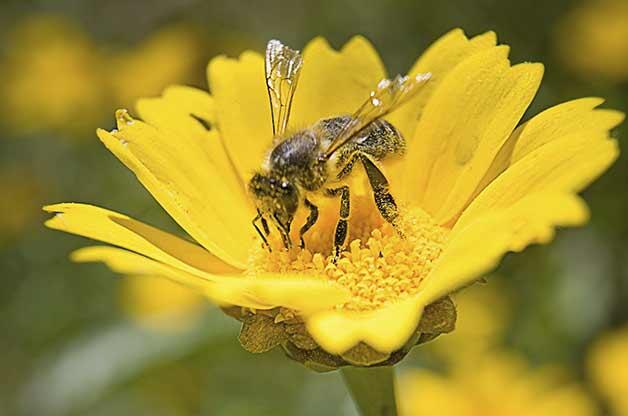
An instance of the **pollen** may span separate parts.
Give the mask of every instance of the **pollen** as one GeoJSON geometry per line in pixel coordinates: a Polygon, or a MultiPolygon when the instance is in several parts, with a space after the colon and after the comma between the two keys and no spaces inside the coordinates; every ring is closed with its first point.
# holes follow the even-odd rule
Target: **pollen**
{"type": "Polygon", "coordinates": [[[338,216],[326,211],[305,238],[306,249],[299,249],[297,232],[297,246],[287,251],[277,237],[269,236],[272,252],[259,244],[253,249],[249,261],[249,273],[272,272],[321,276],[348,289],[352,295],[350,302],[336,306],[344,310],[359,311],[374,310],[417,293],[423,280],[428,275],[443,249],[447,236],[447,230],[434,222],[430,215],[418,208],[401,209],[397,229],[383,221],[376,210],[365,208],[363,204],[353,204],[349,227],[348,241],[336,263],[332,255],[334,230],[338,216]]]}

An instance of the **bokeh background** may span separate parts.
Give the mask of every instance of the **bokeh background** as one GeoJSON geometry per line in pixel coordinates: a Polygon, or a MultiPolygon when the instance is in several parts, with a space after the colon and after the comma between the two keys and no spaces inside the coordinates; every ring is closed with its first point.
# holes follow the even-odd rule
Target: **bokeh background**
{"type": "MultiPolygon", "coordinates": [[[[396,1],[364,2],[351,0],[314,2],[162,0],[155,1],[89,0],[26,1],[4,0],[0,6],[0,415],[329,415],[356,415],[338,373],[316,374],[288,360],[278,351],[254,357],[237,344],[238,324],[185,290],[161,281],[119,278],[102,266],[70,264],[66,255],[86,241],[43,228],[42,204],[65,201],[87,202],[114,209],[177,233],[177,228],[133,177],[95,138],[96,127],[113,128],[113,110],[132,106],[137,97],[158,95],[169,84],[186,84],[206,88],[205,71],[207,59],[222,52],[234,56],[246,49],[263,50],[267,40],[276,37],[297,48],[320,34],[338,48],[354,34],[363,34],[375,44],[391,74],[407,70],[425,47],[452,28],[462,27],[469,36],[495,29],[501,42],[512,45],[511,61],[542,61],[546,66],[544,82],[526,117],[552,105],[583,96],[604,96],[608,108],[628,110],[628,0],[558,0],[396,1]]],[[[459,330],[413,352],[400,366],[400,399],[407,415],[628,415],[628,150],[584,195],[593,212],[589,226],[559,232],[555,243],[508,256],[488,281],[458,296],[459,330]]],[[[628,131],[625,125],[615,132],[625,150],[628,131]]]]}

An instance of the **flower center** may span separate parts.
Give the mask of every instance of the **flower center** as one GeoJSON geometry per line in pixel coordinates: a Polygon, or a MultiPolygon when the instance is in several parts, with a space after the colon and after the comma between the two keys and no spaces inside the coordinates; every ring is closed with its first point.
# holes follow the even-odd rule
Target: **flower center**
{"type": "MultiPolygon", "coordinates": [[[[337,204],[331,204],[321,207],[319,220],[305,236],[306,249],[295,247],[286,251],[277,232],[271,232],[268,239],[273,252],[259,244],[254,245],[249,260],[249,274],[268,272],[315,275],[320,275],[348,289],[352,295],[352,300],[338,307],[348,310],[359,311],[373,310],[402,299],[417,292],[422,281],[429,273],[442,251],[449,230],[435,224],[431,217],[419,208],[400,209],[398,225],[403,237],[389,224],[384,221],[374,207],[371,198],[360,196],[352,200],[351,213],[346,247],[335,264],[332,254],[335,227],[338,220],[337,204]]],[[[300,225],[293,232],[293,241],[299,242],[298,233],[302,218],[298,217],[294,223],[300,225]]]]}

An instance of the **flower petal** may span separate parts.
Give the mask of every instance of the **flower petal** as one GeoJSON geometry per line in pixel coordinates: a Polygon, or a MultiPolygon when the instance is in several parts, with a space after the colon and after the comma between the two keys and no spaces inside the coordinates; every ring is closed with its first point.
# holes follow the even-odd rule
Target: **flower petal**
{"type": "Polygon", "coordinates": [[[578,132],[582,133],[589,132],[594,135],[598,132],[609,131],[621,123],[626,116],[618,111],[606,109],[595,109],[605,101],[600,98],[583,98],[574,100],[549,108],[518,127],[504,144],[495,158],[491,166],[476,189],[475,195],[482,191],[486,186],[509,166],[521,159],[544,144],[578,132]]]}
{"type": "Polygon", "coordinates": [[[163,93],[163,98],[170,102],[176,103],[182,107],[188,114],[192,114],[203,119],[207,122],[212,125],[216,123],[216,109],[215,100],[206,91],[192,87],[180,85],[175,85],[166,88],[163,93]]]}
{"type": "Polygon", "coordinates": [[[557,192],[542,192],[529,195],[510,206],[502,209],[491,210],[470,223],[451,238],[420,291],[418,295],[421,304],[428,304],[445,295],[478,279],[495,267],[506,252],[512,251],[519,252],[532,243],[547,243],[554,237],[554,228],[558,226],[574,226],[583,224],[588,218],[588,211],[585,204],[578,196],[557,192]]]}
{"type": "Polygon", "coordinates": [[[520,64],[511,67],[506,57],[507,49],[499,46],[486,51],[474,54],[451,71],[438,87],[427,104],[416,131],[417,136],[411,144],[405,161],[406,175],[417,180],[410,183],[407,193],[411,200],[433,215],[439,224],[446,224],[462,210],[490,165],[499,149],[512,132],[537,91],[542,76],[543,68],[541,64],[520,64]]]}
{"type": "Polygon", "coordinates": [[[225,203],[230,200],[231,192],[216,173],[211,170],[212,163],[201,144],[192,140],[178,141],[176,137],[140,121],[132,119],[125,111],[121,110],[116,113],[119,131],[109,132],[98,130],[98,136],[112,153],[134,172],[140,181],[175,220],[197,241],[213,253],[234,265],[240,265],[246,261],[249,246],[253,238],[249,225],[252,215],[249,206],[242,204],[234,205],[225,203]]]}
{"type": "Polygon", "coordinates": [[[209,162],[205,168],[219,188],[212,188],[216,193],[220,193],[225,200],[213,208],[220,210],[232,210],[232,204],[246,206],[250,203],[245,193],[245,188],[233,166],[226,152],[218,131],[212,127],[215,109],[213,98],[203,91],[188,87],[171,87],[161,98],[141,99],[136,104],[138,113],[143,120],[169,136],[183,148],[201,152],[199,156],[200,162],[205,163],[209,162]]]}
{"type": "Polygon", "coordinates": [[[376,350],[383,353],[390,353],[404,346],[410,337],[415,332],[425,305],[418,304],[416,299],[412,298],[372,312],[352,312],[332,310],[314,314],[306,320],[307,330],[318,344],[329,353],[338,355],[344,353],[360,342],[364,342],[376,350]]]}
{"type": "Polygon", "coordinates": [[[451,238],[470,223],[493,210],[507,208],[530,194],[538,192],[564,192],[575,193],[584,188],[608,168],[617,157],[619,153],[616,141],[608,139],[608,131],[588,131],[584,130],[569,134],[565,137],[547,143],[534,150],[515,163],[499,176],[478,195],[464,212],[456,223],[450,236],[451,238]]]}
{"type": "Polygon", "coordinates": [[[185,271],[125,250],[106,246],[95,246],[77,250],[72,255],[73,260],[79,262],[103,262],[116,272],[128,275],[147,275],[165,278],[198,290],[215,303],[224,306],[233,305],[258,309],[270,309],[282,306],[307,315],[326,309],[348,300],[349,295],[345,290],[322,279],[308,278],[297,275],[275,274],[258,275],[251,277],[240,275],[216,275],[197,270],[185,271]]]}
{"type": "Polygon", "coordinates": [[[216,103],[217,128],[226,148],[227,152],[238,172],[243,183],[247,183],[254,171],[260,169],[264,156],[272,142],[272,129],[269,100],[265,82],[263,57],[258,53],[246,51],[237,60],[221,56],[212,59],[208,67],[208,80],[211,93],[216,103]]]}
{"type": "Polygon", "coordinates": [[[294,99],[290,126],[303,127],[311,125],[321,119],[354,113],[368,98],[370,93],[382,79],[386,77],[386,72],[379,56],[369,41],[361,36],[355,36],[338,51],[334,50],[324,38],[316,38],[307,44],[303,52],[303,67],[294,99]]]}
{"type": "Polygon", "coordinates": [[[454,29],[444,35],[432,44],[417,60],[408,73],[410,75],[430,72],[432,76],[429,81],[414,98],[386,118],[408,139],[413,139],[417,122],[429,98],[449,72],[471,55],[494,47],[496,43],[496,36],[494,32],[487,32],[470,40],[465,35],[462,29],[454,29]]]}
{"type": "Polygon", "coordinates": [[[43,207],[45,211],[57,214],[44,224],[53,229],[59,230],[115,245],[137,252],[161,262],[192,273],[197,269],[207,272],[220,274],[237,272],[239,269],[229,265],[202,248],[166,232],[135,220],[125,215],[90,205],[67,203],[43,207]]]}
{"type": "MultiPolygon", "coordinates": [[[[203,273],[199,270],[192,270],[186,271],[123,249],[109,246],[92,246],[76,250],[71,255],[71,259],[76,262],[103,262],[114,272],[132,276],[151,276],[165,278],[175,282],[195,289],[214,302],[220,305],[227,305],[238,304],[243,301],[238,294],[217,286],[215,281],[220,281],[221,277],[203,273]]],[[[251,302],[244,306],[258,308],[262,308],[264,305],[251,302]]]]}

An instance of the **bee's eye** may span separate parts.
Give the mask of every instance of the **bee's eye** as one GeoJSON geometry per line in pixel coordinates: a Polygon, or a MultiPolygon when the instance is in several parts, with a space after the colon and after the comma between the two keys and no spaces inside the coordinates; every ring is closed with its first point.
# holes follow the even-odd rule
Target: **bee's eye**
{"type": "Polygon", "coordinates": [[[289,187],[289,183],[284,181],[281,184],[282,189],[288,189],[289,187]]]}

